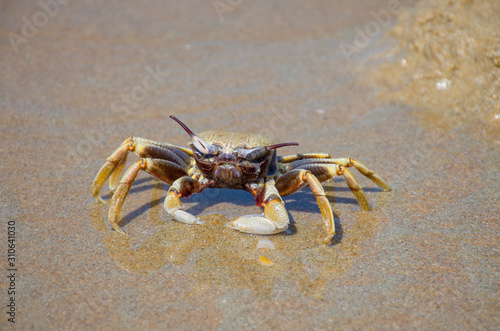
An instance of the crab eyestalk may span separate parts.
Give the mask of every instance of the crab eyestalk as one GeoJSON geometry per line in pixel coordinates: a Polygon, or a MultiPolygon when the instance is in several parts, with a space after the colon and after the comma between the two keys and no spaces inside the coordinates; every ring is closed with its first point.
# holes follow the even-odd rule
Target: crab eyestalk
{"type": "Polygon", "coordinates": [[[260,158],[268,154],[270,150],[282,147],[289,146],[296,146],[300,144],[293,142],[289,143],[282,143],[261,147],[260,147],[245,151],[245,152],[240,154],[240,156],[245,158],[248,160],[255,160],[260,158]]]}
{"type": "Polygon", "coordinates": [[[168,116],[175,121],[190,135],[192,143],[197,150],[204,154],[216,154],[216,147],[206,142],[195,134],[182,122],[179,119],[172,115],[168,116]]]}
{"type": "Polygon", "coordinates": [[[274,149],[282,147],[291,146],[298,146],[299,144],[295,142],[292,142],[288,143],[281,143],[268,146],[264,147],[269,150],[270,149],[274,149]]]}

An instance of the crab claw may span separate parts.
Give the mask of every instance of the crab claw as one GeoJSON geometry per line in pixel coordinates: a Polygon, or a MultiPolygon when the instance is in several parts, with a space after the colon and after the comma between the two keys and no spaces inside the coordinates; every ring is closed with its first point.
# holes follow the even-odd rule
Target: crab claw
{"type": "Polygon", "coordinates": [[[274,234],[286,231],[288,224],[283,227],[279,227],[274,223],[262,214],[253,214],[240,217],[233,221],[226,223],[226,226],[232,229],[239,230],[237,231],[248,233],[265,235],[270,234],[274,234]]]}
{"type": "Polygon", "coordinates": [[[173,209],[168,209],[166,210],[168,214],[172,215],[174,219],[180,222],[187,224],[203,224],[204,222],[200,220],[201,219],[197,217],[188,212],[185,211],[180,208],[171,208],[173,209]]]}

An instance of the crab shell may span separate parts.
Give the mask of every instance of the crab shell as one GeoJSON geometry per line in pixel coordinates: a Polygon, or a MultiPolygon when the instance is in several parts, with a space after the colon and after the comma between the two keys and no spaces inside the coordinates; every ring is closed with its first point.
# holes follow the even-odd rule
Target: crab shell
{"type": "Polygon", "coordinates": [[[242,189],[245,184],[259,182],[263,177],[275,175],[278,168],[276,157],[276,150],[269,150],[269,153],[258,159],[250,161],[244,158],[238,156],[237,148],[250,149],[272,145],[272,140],[262,135],[237,132],[211,131],[207,131],[199,134],[198,136],[208,143],[222,148],[222,152],[217,155],[205,155],[197,151],[193,144],[190,145],[195,157],[196,166],[205,178],[213,180],[212,187],[242,189]]]}

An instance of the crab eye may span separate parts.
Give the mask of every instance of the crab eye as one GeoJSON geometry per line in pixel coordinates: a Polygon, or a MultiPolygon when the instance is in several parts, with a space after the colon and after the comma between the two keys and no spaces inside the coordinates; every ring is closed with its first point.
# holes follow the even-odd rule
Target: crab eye
{"type": "Polygon", "coordinates": [[[235,154],[236,153],[238,157],[242,158],[246,158],[247,152],[247,150],[241,147],[237,147],[235,150],[235,154]]]}
{"type": "Polygon", "coordinates": [[[196,136],[193,136],[191,140],[192,143],[195,148],[199,153],[207,155],[216,155],[220,153],[220,146],[217,145],[213,145],[206,142],[200,138],[196,136]]]}
{"type": "Polygon", "coordinates": [[[174,120],[190,135],[192,144],[199,153],[207,155],[208,154],[214,155],[219,153],[220,149],[220,147],[215,145],[212,145],[206,142],[202,139],[194,134],[187,126],[174,116],[169,116],[174,120]]]}
{"type": "Polygon", "coordinates": [[[257,159],[261,158],[266,155],[267,155],[268,151],[265,147],[258,147],[256,148],[251,149],[237,148],[236,150],[237,152],[239,157],[243,158],[249,161],[253,161],[257,159]]]}
{"type": "Polygon", "coordinates": [[[248,154],[246,155],[246,159],[251,161],[259,159],[263,157],[268,154],[268,152],[270,151],[263,147],[259,148],[258,148],[250,150],[248,154]]]}
{"type": "Polygon", "coordinates": [[[250,149],[246,149],[239,147],[236,149],[236,153],[237,151],[239,157],[243,158],[249,161],[253,161],[261,158],[265,156],[269,153],[270,150],[282,147],[289,146],[296,146],[299,144],[294,142],[293,142],[291,143],[283,143],[250,149]]]}

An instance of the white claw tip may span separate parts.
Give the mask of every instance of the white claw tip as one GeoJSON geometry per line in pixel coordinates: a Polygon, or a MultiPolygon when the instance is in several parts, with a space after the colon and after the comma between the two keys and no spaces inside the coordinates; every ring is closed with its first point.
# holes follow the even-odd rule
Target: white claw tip
{"type": "Polygon", "coordinates": [[[202,223],[199,218],[183,210],[177,209],[172,213],[175,220],[179,221],[186,224],[202,224],[202,223]]]}
{"type": "Polygon", "coordinates": [[[238,230],[238,225],[237,227],[236,221],[233,221],[225,223],[225,227],[226,226],[232,229],[238,230]]]}

